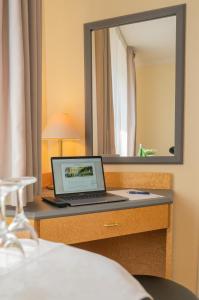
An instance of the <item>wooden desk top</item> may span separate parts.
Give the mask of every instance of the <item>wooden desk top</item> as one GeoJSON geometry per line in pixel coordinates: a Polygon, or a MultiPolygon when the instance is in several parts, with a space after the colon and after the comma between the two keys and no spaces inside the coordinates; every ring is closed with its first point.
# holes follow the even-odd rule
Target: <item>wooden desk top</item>
{"type": "MultiPolygon", "coordinates": [[[[112,211],[124,209],[135,208],[165,204],[169,204],[173,203],[173,190],[157,190],[159,189],[154,190],[146,189],[148,191],[154,194],[158,194],[164,196],[164,197],[139,200],[118,202],[112,203],[87,205],[83,206],[73,207],[57,208],[46,203],[41,200],[41,196],[36,197],[35,201],[28,204],[25,208],[25,212],[27,217],[31,219],[47,219],[68,216],[96,213],[99,212],[112,211]]],[[[14,208],[8,205],[7,210],[7,216],[10,217],[14,216],[15,212],[14,208]]],[[[44,194],[52,195],[52,192],[48,192],[44,191],[44,194]]]]}

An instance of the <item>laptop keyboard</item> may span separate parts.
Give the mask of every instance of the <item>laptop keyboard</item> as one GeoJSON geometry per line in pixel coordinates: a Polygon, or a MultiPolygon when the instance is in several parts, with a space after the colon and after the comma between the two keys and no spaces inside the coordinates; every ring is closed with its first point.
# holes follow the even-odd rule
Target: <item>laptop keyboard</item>
{"type": "Polygon", "coordinates": [[[99,193],[101,194],[97,193],[91,193],[93,194],[78,195],[75,196],[61,197],[67,200],[68,198],[68,200],[71,199],[69,200],[81,199],[96,198],[100,198],[106,196],[106,197],[108,196],[112,196],[111,194],[107,193],[99,193]]]}

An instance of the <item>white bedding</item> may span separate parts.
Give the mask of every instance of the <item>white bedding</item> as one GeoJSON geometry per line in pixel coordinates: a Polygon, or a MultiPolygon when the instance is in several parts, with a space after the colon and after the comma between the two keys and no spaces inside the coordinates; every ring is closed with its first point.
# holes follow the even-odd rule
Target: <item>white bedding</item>
{"type": "Polygon", "coordinates": [[[5,300],[89,300],[139,300],[147,297],[151,298],[137,281],[123,268],[117,263],[100,255],[97,255],[93,253],[62,244],[53,243],[41,240],[37,251],[33,252],[26,251],[28,254],[26,260],[21,260],[16,251],[12,251],[10,263],[10,269],[7,268],[5,257],[5,250],[0,249],[0,299],[5,300]]]}

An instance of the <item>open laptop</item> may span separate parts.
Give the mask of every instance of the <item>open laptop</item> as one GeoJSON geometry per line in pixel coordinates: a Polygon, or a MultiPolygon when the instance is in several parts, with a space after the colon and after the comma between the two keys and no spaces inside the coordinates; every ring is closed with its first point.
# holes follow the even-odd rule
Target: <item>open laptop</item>
{"type": "Polygon", "coordinates": [[[76,206],[93,204],[115,202],[129,200],[127,198],[109,193],[106,192],[102,159],[100,156],[85,156],[83,157],[52,157],[51,159],[55,198],[54,201],[61,203],[66,203],[72,206],[76,206]]]}

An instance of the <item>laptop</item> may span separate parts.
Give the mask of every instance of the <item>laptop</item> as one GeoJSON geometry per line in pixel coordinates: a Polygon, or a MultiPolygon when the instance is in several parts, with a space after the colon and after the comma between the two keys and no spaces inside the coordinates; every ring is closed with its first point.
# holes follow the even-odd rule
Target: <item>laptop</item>
{"type": "MultiPolygon", "coordinates": [[[[102,160],[101,156],[83,156],[81,157],[52,157],[51,160],[53,178],[54,186],[54,205],[58,206],[56,203],[62,206],[66,205],[75,206],[88,205],[102,203],[106,203],[124,201],[129,199],[126,197],[116,195],[106,192],[106,187],[104,177],[104,172],[103,167],[102,160]]],[[[44,201],[50,202],[46,197],[44,201]]],[[[52,201],[52,197],[50,200],[52,201]]]]}

